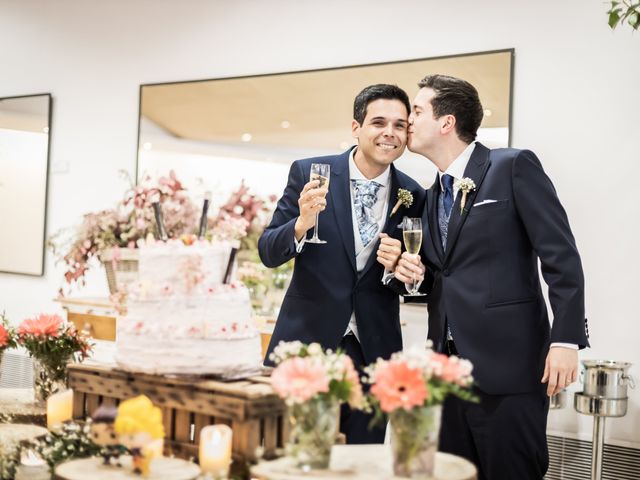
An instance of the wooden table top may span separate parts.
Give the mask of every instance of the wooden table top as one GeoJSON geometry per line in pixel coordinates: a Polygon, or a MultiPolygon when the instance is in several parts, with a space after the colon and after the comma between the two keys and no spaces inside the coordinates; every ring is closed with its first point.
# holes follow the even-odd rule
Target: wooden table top
{"type": "Polygon", "coordinates": [[[11,423],[21,423],[41,425],[46,425],[46,407],[35,402],[33,389],[14,389],[0,388],[0,413],[6,414],[11,417],[11,423]]]}
{"type": "MultiPolygon", "coordinates": [[[[54,479],[63,480],[141,480],[143,476],[132,473],[130,456],[121,456],[122,467],[110,466],[104,466],[102,457],[94,457],[69,461],[59,465],[55,469],[54,479]]],[[[197,464],[176,458],[161,457],[152,460],[150,467],[149,478],[155,480],[192,480],[198,477],[201,471],[197,464]]]]}
{"type": "MultiPolygon", "coordinates": [[[[252,475],[262,480],[298,480],[302,477],[317,480],[333,480],[340,479],[363,480],[402,480],[392,474],[392,454],[390,445],[335,445],[332,450],[331,462],[329,470],[319,470],[306,473],[295,467],[292,459],[286,457],[271,461],[264,461],[251,468],[252,475]]],[[[477,474],[474,465],[462,458],[449,454],[438,452],[436,456],[435,480],[476,480],[477,474]]]]}

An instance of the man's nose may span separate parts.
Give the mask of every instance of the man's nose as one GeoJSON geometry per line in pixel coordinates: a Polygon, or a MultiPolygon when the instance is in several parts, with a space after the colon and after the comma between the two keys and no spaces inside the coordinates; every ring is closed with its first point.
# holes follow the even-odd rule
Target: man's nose
{"type": "Polygon", "coordinates": [[[386,127],[384,131],[384,134],[388,136],[392,136],[393,134],[393,126],[390,122],[386,127]]]}

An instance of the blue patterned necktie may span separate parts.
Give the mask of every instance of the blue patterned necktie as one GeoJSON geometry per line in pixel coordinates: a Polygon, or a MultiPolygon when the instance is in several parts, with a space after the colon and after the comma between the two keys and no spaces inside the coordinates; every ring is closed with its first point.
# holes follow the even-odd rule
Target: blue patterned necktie
{"type": "Polygon", "coordinates": [[[368,245],[370,241],[374,238],[377,233],[379,228],[378,221],[373,214],[373,207],[376,203],[378,191],[383,186],[375,181],[363,180],[351,180],[353,186],[354,196],[353,198],[359,232],[364,246],[368,245]]]}
{"type": "Polygon", "coordinates": [[[442,183],[444,190],[441,194],[439,200],[438,218],[442,244],[444,250],[446,250],[448,231],[448,225],[453,204],[453,185],[454,177],[448,174],[444,174],[442,177],[442,183]]]}

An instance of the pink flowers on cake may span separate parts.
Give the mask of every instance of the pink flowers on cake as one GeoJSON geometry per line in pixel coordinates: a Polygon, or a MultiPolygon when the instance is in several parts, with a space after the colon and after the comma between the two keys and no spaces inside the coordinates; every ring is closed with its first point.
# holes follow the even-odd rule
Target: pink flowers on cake
{"type": "Polygon", "coordinates": [[[62,318],[58,315],[40,314],[33,318],[26,319],[18,326],[18,336],[31,335],[38,337],[44,337],[46,336],[57,337],[63,322],[62,318]]]}

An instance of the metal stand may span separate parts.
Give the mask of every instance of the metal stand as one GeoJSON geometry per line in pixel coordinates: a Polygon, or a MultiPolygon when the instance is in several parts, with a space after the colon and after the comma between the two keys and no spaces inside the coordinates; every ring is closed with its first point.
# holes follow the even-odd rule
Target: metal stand
{"type": "Polygon", "coordinates": [[[580,413],[594,416],[592,447],[592,455],[591,480],[601,480],[602,476],[603,452],[604,443],[605,423],[606,417],[621,417],[625,415],[627,411],[627,398],[619,399],[611,399],[586,395],[583,393],[576,393],[574,397],[574,408],[580,413]]]}

